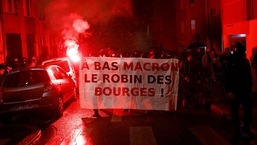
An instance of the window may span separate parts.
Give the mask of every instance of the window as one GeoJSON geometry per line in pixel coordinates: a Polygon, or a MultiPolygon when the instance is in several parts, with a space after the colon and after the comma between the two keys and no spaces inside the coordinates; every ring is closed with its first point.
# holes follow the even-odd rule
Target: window
{"type": "Polygon", "coordinates": [[[254,15],[254,4],[253,6],[254,2],[253,0],[246,0],[246,19],[248,20],[252,20],[254,15]]]}
{"type": "Polygon", "coordinates": [[[67,74],[62,70],[57,67],[53,67],[52,69],[51,67],[51,71],[52,71],[54,76],[56,80],[61,79],[66,79],[67,78],[67,74]]]}
{"type": "Polygon", "coordinates": [[[3,83],[3,87],[7,87],[12,88],[17,87],[21,87],[33,85],[45,82],[45,81],[49,80],[45,71],[36,70],[32,71],[32,70],[30,71],[22,71],[8,75],[6,77],[3,83]]]}
{"type": "Polygon", "coordinates": [[[16,14],[18,13],[17,8],[17,0],[2,0],[3,12],[6,12],[16,14]]]}
{"type": "Polygon", "coordinates": [[[31,0],[25,0],[24,3],[24,15],[27,16],[31,16],[32,15],[31,12],[31,0]]]}
{"type": "Polygon", "coordinates": [[[253,19],[257,19],[257,1],[252,1],[254,2],[253,5],[253,19]]]}
{"type": "Polygon", "coordinates": [[[211,8],[210,11],[210,16],[213,16],[211,17],[216,16],[217,16],[217,12],[215,8],[211,8]]]}
{"type": "Polygon", "coordinates": [[[39,19],[44,20],[45,19],[45,15],[44,8],[43,4],[40,3],[40,7],[39,5],[38,9],[37,13],[38,11],[38,15],[39,19]]]}
{"type": "Polygon", "coordinates": [[[55,60],[57,61],[53,61],[45,63],[44,65],[48,66],[51,65],[58,65],[59,66],[67,72],[69,72],[70,71],[69,64],[67,60],[55,60]]]}
{"type": "Polygon", "coordinates": [[[180,0],[180,9],[183,10],[184,8],[184,0],[180,0]]]}
{"type": "Polygon", "coordinates": [[[196,21],[195,20],[191,20],[191,34],[195,34],[196,32],[196,21]]]}
{"type": "Polygon", "coordinates": [[[185,31],[185,25],[184,21],[181,21],[181,26],[180,24],[181,28],[181,33],[184,33],[185,31]]]}

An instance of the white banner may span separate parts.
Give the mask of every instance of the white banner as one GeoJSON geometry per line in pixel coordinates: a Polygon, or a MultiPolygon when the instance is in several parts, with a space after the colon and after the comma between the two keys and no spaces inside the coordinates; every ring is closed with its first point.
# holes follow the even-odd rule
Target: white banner
{"type": "Polygon", "coordinates": [[[84,57],[80,64],[79,73],[80,78],[79,84],[80,104],[81,108],[96,109],[114,108],[117,109],[129,109],[152,110],[176,110],[177,106],[177,102],[179,78],[179,74],[178,59],[161,59],[139,58],[125,58],[103,57],[84,57]]]}

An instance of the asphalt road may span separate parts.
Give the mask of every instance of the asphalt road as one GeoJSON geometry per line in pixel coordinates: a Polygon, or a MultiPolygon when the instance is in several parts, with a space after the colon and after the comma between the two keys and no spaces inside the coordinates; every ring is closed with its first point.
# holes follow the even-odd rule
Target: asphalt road
{"type": "MultiPolygon", "coordinates": [[[[41,138],[37,142],[37,144],[58,145],[64,145],[68,144],[75,145],[226,145],[230,144],[232,136],[232,126],[230,120],[217,116],[210,111],[203,109],[204,108],[182,109],[174,112],[154,111],[132,110],[127,111],[115,109],[115,110],[108,109],[100,110],[101,117],[97,118],[92,117],[93,111],[86,109],[81,109],[79,105],[79,100],[71,103],[65,111],[64,116],[57,120],[46,120],[44,125],[43,125],[41,138]]],[[[255,139],[252,143],[240,139],[239,144],[257,144],[255,139]]]]}
{"type": "MultiPolygon", "coordinates": [[[[177,111],[172,112],[158,111],[130,110],[126,111],[119,109],[114,110],[108,109],[100,110],[101,117],[97,118],[92,117],[94,111],[86,109],[81,109],[79,103],[79,99],[74,102],[69,102],[64,113],[64,116],[58,119],[52,118],[51,112],[43,113],[34,112],[19,115],[12,118],[7,124],[12,125],[19,124],[24,126],[28,125],[40,129],[42,135],[33,143],[36,145],[229,145],[232,138],[232,131],[233,131],[230,119],[218,116],[211,111],[201,108],[189,108],[191,109],[182,108],[177,111]]],[[[241,139],[238,144],[241,145],[253,145],[257,144],[256,139],[250,142],[241,139]]],[[[0,132],[0,141],[7,142],[5,138],[4,131],[0,132]]],[[[27,130],[21,129],[19,132],[20,133],[25,134],[27,130]]],[[[18,132],[17,128],[9,131],[11,131],[18,132]]],[[[14,137],[20,137],[20,135],[14,135],[14,137]]]]}

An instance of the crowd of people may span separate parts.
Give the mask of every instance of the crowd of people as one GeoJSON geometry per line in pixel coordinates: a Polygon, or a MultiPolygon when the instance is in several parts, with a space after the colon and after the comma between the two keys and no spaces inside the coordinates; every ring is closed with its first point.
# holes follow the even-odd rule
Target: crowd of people
{"type": "MultiPolygon", "coordinates": [[[[175,52],[171,50],[167,50],[158,48],[149,49],[149,51],[143,52],[136,51],[129,53],[122,53],[113,49],[109,48],[98,51],[100,52],[95,56],[104,57],[135,57],[160,59],[164,59],[175,58],[179,60],[180,72],[179,91],[179,95],[178,106],[189,108],[194,107],[198,108],[199,107],[209,109],[210,103],[211,91],[214,90],[213,85],[215,83],[219,83],[220,88],[214,88],[221,90],[223,97],[227,97],[227,89],[230,85],[230,79],[234,63],[237,58],[237,54],[232,54],[231,48],[226,48],[222,54],[215,51],[215,49],[211,49],[206,47],[195,47],[197,48],[185,49],[180,53],[175,52]]],[[[240,43],[238,43],[237,46],[238,48],[240,43]]]]}
{"type": "Polygon", "coordinates": [[[178,103],[187,108],[194,107],[203,107],[209,110],[211,101],[210,98],[213,83],[219,82],[221,87],[222,88],[215,88],[222,90],[223,95],[231,102],[231,113],[234,129],[233,142],[236,144],[242,135],[251,140],[254,135],[250,129],[250,125],[252,121],[253,104],[252,99],[252,86],[253,86],[250,62],[246,57],[246,49],[244,44],[237,42],[232,52],[229,48],[225,48],[224,52],[219,55],[215,50],[204,47],[198,47],[194,49],[186,49],[179,55],[169,50],[159,50],[153,49],[147,52],[141,53],[137,51],[130,54],[128,53],[124,54],[116,53],[112,49],[108,50],[106,54],[102,54],[101,56],[114,57],[138,57],[147,58],[164,59],[175,58],[179,59],[180,72],[179,93],[178,103]],[[243,105],[243,127],[241,124],[240,106],[243,105]]]}
{"type": "MultiPolygon", "coordinates": [[[[159,59],[166,59],[175,58],[179,60],[180,73],[178,106],[180,105],[187,108],[196,107],[203,107],[209,110],[210,104],[210,97],[213,83],[217,81],[221,82],[219,89],[223,90],[223,95],[230,98],[231,102],[231,113],[233,122],[235,126],[235,131],[234,138],[236,139],[240,138],[242,132],[248,135],[249,139],[253,137],[250,127],[252,117],[253,105],[251,96],[253,83],[252,80],[251,70],[249,61],[245,55],[246,50],[244,45],[238,42],[235,46],[235,50],[233,54],[231,53],[230,48],[225,48],[223,54],[218,54],[215,50],[204,47],[199,47],[192,49],[184,49],[182,53],[178,54],[170,50],[158,49],[151,49],[146,52],[135,51],[131,53],[121,53],[109,48],[104,50],[101,50],[97,56],[102,57],[135,57],[159,59]],[[240,126],[240,115],[239,113],[240,105],[242,105],[244,109],[244,125],[242,130],[240,126]]],[[[11,69],[22,67],[33,66],[37,65],[37,59],[33,56],[29,62],[26,58],[20,58],[22,59],[15,58],[11,60],[7,59],[5,66],[5,74],[11,69]]],[[[97,109],[94,108],[95,116],[99,116],[97,109]]]]}
{"type": "MultiPolygon", "coordinates": [[[[178,104],[184,107],[190,108],[191,107],[203,107],[207,108],[210,107],[210,96],[212,83],[217,81],[217,79],[221,80],[221,77],[225,77],[224,72],[225,67],[228,60],[226,53],[219,55],[216,53],[215,49],[211,49],[204,47],[198,47],[193,49],[184,49],[180,54],[171,50],[167,50],[158,48],[149,49],[149,51],[143,52],[136,51],[129,53],[121,53],[110,48],[105,49],[100,51],[96,56],[103,57],[135,57],[159,59],[166,59],[175,58],[179,60],[180,72],[179,96],[178,104]]],[[[228,53],[232,56],[230,52],[228,53]]]]}
{"type": "Polygon", "coordinates": [[[13,57],[11,58],[7,56],[6,59],[6,63],[4,63],[0,64],[1,76],[2,77],[6,75],[6,74],[12,70],[18,69],[20,68],[33,67],[38,65],[38,61],[36,57],[34,56],[29,60],[25,57],[13,57]]]}
{"type": "Polygon", "coordinates": [[[183,91],[181,95],[182,97],[182,105],[188,107],[199,107],[199,104],[207,108],[211,107],[210,106],[210,95],[212,88],[212,83],[217,81],[217,78],[221,84],[222,88],[215,88],[223,90],[223,95],[230,101],[232,121],[234,126],[234,132],[232,142],[232,144],[236,144],[241,137],[244,137],[245,139],[252,140],[254,136],[250,128],[252,120],[253,107],[252,92],[253,82],[252,78],[250,62],[246,57],[246,49],[243,44],[238,42],[235,46],[233,53],[229,50],[231,49],[226,47],[222,55],[217,55],[214,50],[206,49],[202,52],[200,48],[197,48],[196,51],[187,52],[181,60],[180,81],[180,87],[183,91]],[[243,116],[241,116],[240,111],[241,107],[242,105],[243,111],[243,116]]]}
{"type": "Polygon", "coordinates": [[[222,55],[218,55],[214,49],[210,49],[205,47],[200,48],[200,47],[190,51],[189,50],[184,52],[182,56],[180,58],[181,65],[180,74],[180,88],[183,88],[183,92],[181,92],[182,100],[182,106],[187,107],[204,107],[208,109],[210,106],[210,100],[211,90],[212,84],[218,80],[220,80],[223,75],[223,68],[222,66],[223,62],[220,58],[224,56],[222,55]]]}

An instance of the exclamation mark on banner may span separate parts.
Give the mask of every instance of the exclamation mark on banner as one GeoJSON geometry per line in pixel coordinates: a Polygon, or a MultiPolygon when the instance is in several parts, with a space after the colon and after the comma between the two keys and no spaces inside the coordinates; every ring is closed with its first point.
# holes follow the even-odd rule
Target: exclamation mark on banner
{"type": "Polygon", "coordinates": [[[164,94],[164,89],[162,87],[161,90],[161,97],[164,97],[163,92],[164,94]]]}

